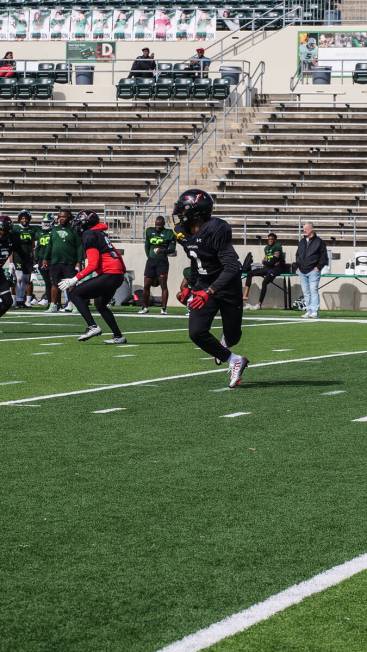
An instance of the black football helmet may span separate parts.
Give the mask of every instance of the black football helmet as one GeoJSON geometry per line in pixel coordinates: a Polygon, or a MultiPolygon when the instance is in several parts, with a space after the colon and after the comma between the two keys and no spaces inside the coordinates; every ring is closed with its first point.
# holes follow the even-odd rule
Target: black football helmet
{"type": "Polygon", "coordinates": [[[92,227],[97,225],[100,221],[98,214],[93,211],[88,210],[84,210],[79,212],[73,221],[73,226],[78,232],[82,232],[92,227]]]}
{"type": "Polygon", "coordinates": [[[22,222],[20,221],[24,218],[26,219],[28,224],[31,222],[32,216],[31,212],[29,210],[25,209],[23,209],[18,215],[18,222],[22,222]]]}
{"type": "Polygon", "coordinates": [[[210,194],[203,190],[199,189],[188,189],[180,195],[174,206],[173,213],[173,218],[178,217],[179,222],[185,231],[189,231],[189,228],[196,222],[203,222],[208,221],[211,217],[213,206],[213,200],[210,194]]]}
{"type": "Polygon", "coordinates": [[[0,227],[1,237],[3,237],[7,235],[11,232],[12,228],[12,222],[10,217],[6,215],[0,215],[0,227]]]}

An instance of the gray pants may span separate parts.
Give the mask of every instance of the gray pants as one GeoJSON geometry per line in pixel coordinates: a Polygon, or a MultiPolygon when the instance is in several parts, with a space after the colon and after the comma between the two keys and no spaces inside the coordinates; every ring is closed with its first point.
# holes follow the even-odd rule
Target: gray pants
{"type": "Polygon", "coordinates": [[[24,302],[25,298],[26,286],[29,284],[31,275],[23,273],[20,269],[15,271],[16,279],[16,302],[24,302]]]}

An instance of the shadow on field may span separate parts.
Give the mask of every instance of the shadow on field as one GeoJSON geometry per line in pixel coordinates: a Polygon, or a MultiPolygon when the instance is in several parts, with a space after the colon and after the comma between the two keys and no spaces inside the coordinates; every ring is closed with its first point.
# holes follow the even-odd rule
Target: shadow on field
{"type": "Polygon", "coordinates": [[[330,381],[325,380],[305,379],[296,380],[296,379],[285,380],[277,379],[273,381],[269,381],[247,382],[245,378],[243,384],[239,385],[236,389],[255,389],[259,388],[263,389],[268,387],[271,388],[279,386],[286,387],[303,387],[307,386],[312,387],[322,387],[337,386],[344,385],[344,381],[338,381],[334,380],[330,381]]]}

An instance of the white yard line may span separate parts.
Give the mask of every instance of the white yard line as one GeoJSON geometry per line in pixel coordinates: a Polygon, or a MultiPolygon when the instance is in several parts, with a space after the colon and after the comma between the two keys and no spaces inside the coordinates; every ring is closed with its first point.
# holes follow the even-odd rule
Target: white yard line
{"type": "Polygon", "coordinates": [[[367,422],[367,416],[366,416],[359,418],[351,420],[354,422],[367,422]]]}
{"type": "Polygon", "coordinates": [[[26,381],[6,381],[4,382],[0,382],[0,386],[2,386],[18,384],[24,383],[26,381]]]}
{"type": "Polygon", "coordinates": [[[346,393],[346,390],[332,390],[334,391],[330,391],[321,393],[321,395],[326,396],[333,396],[341,394],[346,393]]]}
{"type": "Polygon", "coordinates": [[[51,352],[34,352],[30,355],[37,356],[51,355],[51,352]]]}
{"type": "Polygon", "coordinates": [[[115,407],[117,408],[113,408],[98,410],[91,412],[94,414],[105,414],[118,411],[125,410],[128,408],[119,407],[115,407]]]}
{"type": "Polygon", "coordinates": [[[234,412],[236,413],[231,413],[223,415],[221,415],[221,418],[234,418],[245,415],[249,415],[252,413],[250,412],[234,412]]]}
{"type": "Polygon", "coordinates": [[[273,352],[287,352],[295,350],[293,349],[286,348],[282,349],[272,349],[273,352]]]}
{"type": "MultiPolygon", "coordinates": [[[[188,373],[148,379],[116,384],[88,389],[74,390],[74,391],[51,394],[37,396],[8,401],[1,402],[0,406],[11,405],[23,403],[29,403],[41,400],[47,400],[72,396],[76,396],[98,392],[129,387],[133,387],[155,383],[197,377],[211,374],[227,372],[226,368],[215,369],[188,373]]],[[[303,358],[299,358],[257,363],[249,366],[250,369],[294,363],[305,362],[311,362],[315,360],[321,360],[333,358],[367,354],[367,350],[356,351],[333,354],[327,354],[319,356],[312,356],[303,358]]]]}
{"type": "Polygon", "coordinates": [[[123,358],[136,357],[136,355],[134,354],[123,354],[119,355],[115,355],[112,357],[117,358],[123,358]]]}
{"type": "Polygon", "coordinates": [[[40,346],[46,346],[44,347],[48,346],[46,347],[53,346],[61,346],[64,344],[62,343],[57,342],[54,342],[50,343],[41,343],[40,346]]]}
{"type": "Polygon", "coordinates": [[[265,600],[215,623],[161,649],[157,652],[198,652],[206,649],[224,639],[246,630],[258,623],[268,619],[272,616],[294,605],[298,604],[307,598],[339,584],[343,581],[367,569],[367,554],[363,554],[314,576],[309,579],[294,585],[272,596],[265,600]]]}

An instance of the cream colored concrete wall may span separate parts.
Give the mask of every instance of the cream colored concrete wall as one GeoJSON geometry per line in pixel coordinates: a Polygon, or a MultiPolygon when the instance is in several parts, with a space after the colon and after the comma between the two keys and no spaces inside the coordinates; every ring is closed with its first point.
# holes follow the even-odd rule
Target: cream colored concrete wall
{"type": "MultiPolygon", "coordinates": [[[[362,285],[358,280],[350,279],[337,279],[321,292],[321,309],[344,309],[367,310],[367,286],[362,285]]],[[[134,286],[142,287],[146,259],[143,244],[139,243],[119,243],[124,250],[124,258],[128,270],[134,270],[135,274],[134,286]]],[[[168,281],[170,296],[169,305],[179,305],[175,297],[182,279],[182,270],[190,264],[181,247],[178,247],[177,257],[170,258],[170,271],[168,281]]],[[[346,261],[353,255],[353,249],[349,247],[334,247],[333,252],[341,254],[341,260],[332,262],[332,273],[343,273],[346,261]]],[[[284,307],[283,293],[271,284],[263,307],[274,308],[280,308],[284,307]]],[[[264,247],[239,245],[235,248],[242,262],[248,251],[252,252],[255,262],[261,262],[264,247]]],[[[257,303],[261,285],[258,281],[254,280],[251,290],[250,303],[257,303]]],[[[298,280],[292,277],[292,294],[294,300],[302,294],[298,280]]],[[[285,246],[286,258],[288,262],[292,262],[295,256],[296,246],[285,246]]],[[[159,290],[154,289],[152,294],[159,294],[159,290]]],[[[329,280],[324,278],[322,284],[329,280]]]]}
{"type": "MultiPolygon", "coordinates": [[[[310,26],[291,26],[275,32],[264,32],[265,38],[253,46],[249,45],[244,48],[239,48],[238,54],[227,57],[226,62],[249,60],[253,71],[262,59],[266,66],[263,91],[268,94],[285,94],[290,92],[290,78],[295,73],[297,64],[297,36],[299,31],[310,31],[310,26]]],[[[140,55],[143,46],[149,47],[157,60],[184,60],[194,54],[197,46],[197,42],[152,42],[117,42],[114,84],[120,78],[125,76],[131,65],[131,60],[140,55]]],[[[93,88],[82,87],[58,86],[56,92],[55,99],[66,99],[72,101],[87,100],[101,101],[115,98],[111,71],[107,71],[110,64],[97,63],[95,67],[95,79],[93,88]]],[[[7,42],[2,43],[3,51],[12,50],[16,59],[40,59],[65,60],[66,42],[35,42],[31,41],[19,42],[7,42]]],[[[347,80],[343,86],[340,82],[333,82],[330,86],[320,87],[311,84],[297,87],[297,92],[317,93],[321,97],[333,92],[344,93],[343,101],[366,101],[366,93],[363,86],[353,85],[347,80]]],[[[228,32],[220,32],[217,41],[226,36],[225,46],[237,44],[237,39],[228,32]]],[[[342,26],[327,26],[328,32],[341,30],[342,26]]],[[[211,70],[216,72],[221,64],[218,60],[212,64],[211,70]]],[[[366,25],[355,25],[355,30],[366,30],[366,25]]],[[[208,51],[209,56],[219,50],[216,46],[208,51]]]]}

